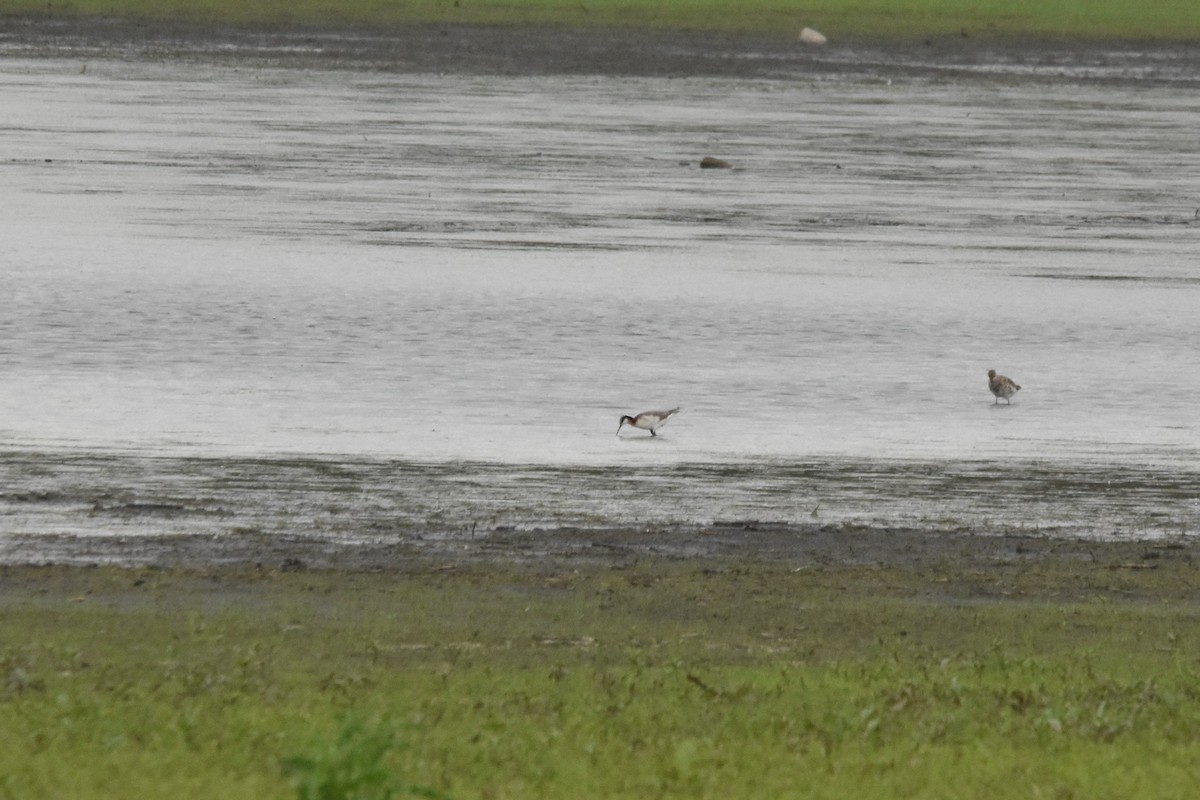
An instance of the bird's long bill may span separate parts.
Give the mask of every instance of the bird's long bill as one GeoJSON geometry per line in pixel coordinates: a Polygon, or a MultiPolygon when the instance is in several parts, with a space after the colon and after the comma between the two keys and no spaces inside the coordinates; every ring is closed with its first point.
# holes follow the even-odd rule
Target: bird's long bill
{"type": "Polygon", "coordinates": [[[623,417],[619,422],[618,431],[617,429],[616,435],[620,436],[619,435],[619,433],[625,423],[625,419],[623,417]]]}

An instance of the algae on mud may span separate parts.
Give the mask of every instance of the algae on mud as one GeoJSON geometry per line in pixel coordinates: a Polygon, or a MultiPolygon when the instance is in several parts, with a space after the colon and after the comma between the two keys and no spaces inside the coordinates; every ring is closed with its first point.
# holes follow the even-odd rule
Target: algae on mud
{"type": "Polygon", "coordinates": [[[951,566],[809,568],[755,561],[654,559],[603,565],[422,563],[400,572],[10,567],[0,571],[0,743],[0,796],[163,797],[180,795],[265,798],[295,796],[281,765],[320,751],[356,720],[397,734],[381,765],[402,784],[429,788],[453,797],[881,797],[915,793],[931,797],[1185,797],[1199,776],[1193,744],[1200,729],[1200,645],[1193,635],[1198,612],[1192,547],[1171,548],[1138,563],[1100,545],[1095,562],[1050,558],[985,575],[951,566]]]}

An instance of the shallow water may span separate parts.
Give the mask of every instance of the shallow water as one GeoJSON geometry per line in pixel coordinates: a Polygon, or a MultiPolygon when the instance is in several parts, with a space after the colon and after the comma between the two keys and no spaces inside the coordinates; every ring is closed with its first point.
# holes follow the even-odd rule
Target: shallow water
{"type": "MultiPolygon", "coordinates": [[[[817,465],[998,465],[1016,474],[1086,476],[1107,469],[1173,478],[1137,514],[1160,514],[1166,531],[1189,531],[1200,511],[1199,119],[1192,89],[1163,84],[1022,81],[1013,76],[885,81],[859,75],[816,80],[538,78],[389,75],[226,65],[0,60],[0,216],[7,220],[2,263],[8,298],[0,315],[0,444],[13,462],[51,464],[64,453],[122,452],[130,459],[318,456],[331,462],[524,465],[541,477],[499,503],[506,509],[522,491],[547,497],[542,512],[513,515],[516,525],[564,519],[797,518],[809,496],[764,489],[787,471],[817,465]],[[632,504],[608,503],[613,485],[566,479],[568,497],[552,489],[568,475],[619,466],[645,476],[667,467],[695,471],[667,501],[652,491],[632,504]],[[640,431],[615,436],[617,417],[681,404],[685,410],[652,440],[640,431]],[[1000,369],[1024,386],[1010,407],[992,404],[985,373],[1000,369]],[[699,170],[704,154],[731,160],[736,170],[699,170]],[[712,465],[736,465],[750,476],[733,482],[712,465]]],[[[914,510],[903,483],[863,510],[848,482],[823,501],[835,519],[937,518],[970,522],[987,511],[939,501],[936,491],[914,510]]],[[[1007,519],[1037,526],[1079,513],[1036,502],[984,504],[1007,519]]]]}

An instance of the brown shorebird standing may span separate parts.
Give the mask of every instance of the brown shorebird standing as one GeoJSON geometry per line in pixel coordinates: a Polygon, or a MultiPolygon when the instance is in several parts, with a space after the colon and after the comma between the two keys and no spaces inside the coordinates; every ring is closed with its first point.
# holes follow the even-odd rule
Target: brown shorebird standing
{"type": "Polygon", "coordinates": [[[620,419],[617,434],[618,436],[625,423],[637,428],[649,430],[652,436],[656,436],[656,430],[667,423],[672,416],[681,409],[677,407],[667,411],[648,411],[640,413],[635,416],[623,415],[620,419]]]}
{"type": "Polygon", "coordinates": [[[994,404],[998,404],[1000,398],[1006,399],[1006,404],[1011,404],[1010,398],[1022,388],[1011,379],[1005,376],[997,374],[994,368],[988,371],[988,381],[989,389],[996,399],[994,404]]]}

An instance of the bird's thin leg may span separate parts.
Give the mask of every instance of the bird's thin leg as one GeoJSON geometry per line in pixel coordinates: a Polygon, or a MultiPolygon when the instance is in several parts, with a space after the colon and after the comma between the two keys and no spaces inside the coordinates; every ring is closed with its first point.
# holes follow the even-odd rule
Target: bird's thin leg
{"type": "Polygon", "coordinates": [[[652,436],[652,437],[656,437],[657,434],[653,428],[649,429],[652,436]]]}

